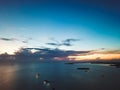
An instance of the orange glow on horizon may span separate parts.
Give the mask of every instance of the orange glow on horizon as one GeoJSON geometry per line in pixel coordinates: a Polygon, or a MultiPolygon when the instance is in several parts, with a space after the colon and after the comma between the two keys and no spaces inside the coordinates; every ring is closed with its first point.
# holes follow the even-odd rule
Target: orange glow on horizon
{"type": "Polygon", "coordinates": [[[71,61],[72,59],[77,60],[98,60],[96,59],[105,60],[109,60],[116,59],[120,59],[120,54],[92,54],[92,55],[78,56],[68,56],[68,57],[71,61]]]}

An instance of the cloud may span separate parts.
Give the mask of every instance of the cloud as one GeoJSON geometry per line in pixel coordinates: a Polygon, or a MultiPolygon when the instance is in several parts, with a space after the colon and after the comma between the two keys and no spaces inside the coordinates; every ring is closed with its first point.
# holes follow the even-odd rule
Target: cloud
{"type": "MultiPolygon", "coordinates": [[[[14,57],[16,61],[18,60],[22,61],[20,60],[24,61],[29,60],[27,61],[34,60],[32,61],[36,60],[51,61],[62,60],[66,61],[73,60],[78,57],[84,57],[82,56],[89,57],[90,60],[92,55],[94,59],[94,55],[96,58],[95,58],[96,60],[100,59],[98,60],[104,59],[99,55],[102,54],[102,56],[109,57],[109,53],[110,55],[114,54],[116,55],[112,58],[116,58],[119,56],[115,56],[119,54],[120,54],[120,50],[115,50],[107,51],[99,52],[94,50],[82,51],[68,50],[64,50],[56,48],[57,49],[45,48],[23,48],[19,49],[16,53],[15,51],[14,57]],[[97,55],[99,56],[96,56],[97,55]]],[[[9,57],[5,55],[1,55],[3,56],[0,56],[0,58],[3,57],[2,61],[4,59],[5,61],[5,57],[7,58],[9,57]]]]}
{"type": "Polygon", "coordinates": [[[73,44],[71,43],[78,41],[80,41],[80,39],[75,39],[72,38],[68,39],[61,41],[60,42],[54,39],[51,39],[55,42],[47,43],[46,44],[59,47],[60,46],[72,46],[73,44]]]}
{"type": "Polygon", "coordinates": [[[21,42],[25,43],[29,43],[28,42],[27,40],[25,40],[21,42]]]}
{"type": "Polygon", "coordinates": [[[97,51],[93,53],[102,54],[120,54],[120,50],[107,50],[105,51],[99,51],[101,52],[97,51]]]}
{"type": "Polygon", "coordinates": [[[74,39],[70,38],[72,39],[67,39],[63,41],[61,42],[63,42],[62,45],[68,46],[72,46],[72,42],[79,41],[81,39],[74,39]]]}
{"type": "Polygon", "coordinates": [[[54,46],[61,46],[61,44],[57,43],[46,43],[46,44],[54,46]]]}
{"type": "Polygon", "coordinates": [[[5,41],[18,41],[23,43],[27,43],[31,40],[33,39],[31,38],[27,38],[26,40],[22,40],[14,38],[7,38],[1,37],[0,40],[5,41]]]}
{"type": "Polygon", "coordinates": [[[28,38],[28,39],[22,41],[22,43],[28,43],[31,39],[32,41],[32,38],[28,38]]]}
{"type": "Polygon", "coordinates": [[[42,58],[44,60],[53,60],[57,59],[68,60],[68,56],[73,55],[78,55],[88,53],[91,51],[81,51],[67,50],[56,49],[46,48],[23,48],[21,49],[17,52],[15,54],[17,58],[21,58],[21,57],[25,58],[26,57],[31,58],[31,57],[35,59],[35,58],[38,59],[42,58]],[[37,51],[33,53],[32,54],[32,50],[37,51]]]}
{"type": "Polygon", "coordinates": [[[18,39],[13,38],[0,38],[0,40],[7,41],[14,41],[18,39]]]}

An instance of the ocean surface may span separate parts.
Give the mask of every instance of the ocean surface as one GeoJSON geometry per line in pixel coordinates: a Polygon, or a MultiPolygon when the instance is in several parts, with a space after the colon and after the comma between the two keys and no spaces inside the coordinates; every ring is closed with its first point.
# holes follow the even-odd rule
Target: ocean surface
{"type": "Polygon", "coordinates": [[[120,90],[120,68],[116,68],[108,65],[106,64],[98,64],[84,63],[66,64],[63,62],[44,62],[40,63],[40,62],[38,63],[18,63],[0,64],[0,90],[120,90]],[[89,68],[89,70],[76,69],[79,68],[89,68]]]}

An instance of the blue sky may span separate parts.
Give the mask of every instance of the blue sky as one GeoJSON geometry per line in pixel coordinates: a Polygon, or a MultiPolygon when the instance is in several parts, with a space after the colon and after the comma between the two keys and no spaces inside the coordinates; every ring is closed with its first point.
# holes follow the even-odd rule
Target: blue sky
{"type": "Polygon", "coordinates": [[[55,39],[59,42],[60,42],[66,39],[80,39],[80,41],[73,42],[73,46],[63,46],[59,47],[59,48],[67,50],[94,50],[102,48],[111,49],[120,49],[120,40],[119,42],[120,36],[120,11],[119,0],[68,0],[70,1],[64,0],[51,0],[53,1],[47,0],[43,1],[39,0],[11,0],[11,2],[8,0],[1,0],[0,3],[0,39],[0,45],[1,49],[0,51],[1,53],[6,52],[12,53],[16,50],[22,47],[33,47],[31,48],[40,47],[47,47],[54,48],[54,46],[47,45],[46,43],[54,42],[55,39]],[[13,39],[13,38],[16,40],[4,40],[1,38],[6,38],[13,39]],[[27,40],[27,43],[22,42],[27,40]]]}

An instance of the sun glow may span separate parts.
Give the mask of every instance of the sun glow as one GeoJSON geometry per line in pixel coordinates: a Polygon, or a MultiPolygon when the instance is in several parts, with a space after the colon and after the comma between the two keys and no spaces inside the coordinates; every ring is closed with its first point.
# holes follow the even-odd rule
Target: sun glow
{"type": "Polygon", "coordinates": [[[10,54],[14,54],[14,52],[19,50],[24,44],[18,41],[12,41],[14,42],[8,41],[7,42],[5,41],[0,40],[0,54],[6,53],[10,54]]]}
{"type": "Polygon", "coordinates": [[[92,55],[78,56],[68,56],[68,57],[71,61],[72,59],[77,60],[98,60],[96,59],[105,60],[109,60],[116,59],[120,59],[120,54],[92,54],[92,55]]]}

